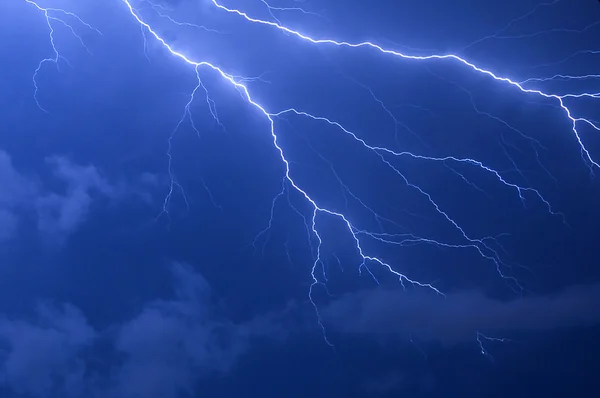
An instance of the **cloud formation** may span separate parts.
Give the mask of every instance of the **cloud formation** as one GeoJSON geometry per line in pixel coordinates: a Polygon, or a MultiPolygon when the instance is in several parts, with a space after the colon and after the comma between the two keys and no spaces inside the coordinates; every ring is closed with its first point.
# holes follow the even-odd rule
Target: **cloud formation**
{"type": "Polygon", "coordinates": [[[8,348],[5,352],[0,351],[6,380],[13,391],[19,394],[38,396],[45,396],[51,390],[58,381],[62,387],[62,392],[73,394],[81,392],[81,377],[85,369],[84,362],[79,357],[81,350],[90,344],[95,336],[94,330],[89,326],[81,313],[75,307],[68,305],[57,307],[42,304],[37,310],[33,321],[10,320],[6,318],[0,319],[0,343],[8,348]]]}
{"type": "MultiPolygon", "coordinates": [[[[293,332],[320,331],[314,320],[298,319],[293,306],[282,312],[258,316],[244,323],[233,323],[219,312],[207,281],[188,265],[176,264],[172,267],[175,287],[172,298],[150,301],[127,321],[98,330],[91,326],[80,311],[71,305],[41,305],[31,318],[0,317],[0,368],[5,369],[5,388],[26,397],[169,398],[194,395],[200,381],[209,376],[229,372],[257,339],[281,340],[293,332]]],[[[448,294],[445,298],[425,292],[378,289],[345,295],[321,308],[321,315],[328,329],[361,338],[430,341],[451,345],[474,341],[476,331],[496,335],[524,332],[532,332],[587,325],[600,322],[600,312],[596,304],[600,299],[600,285],[571,287],[556,295],[523,297],[510,301],[493,300],[476,291],[448,294]]],[[[378,394],[376,387],[385,384],[384,390],[402,388],[405,378],[391,375],[384,380],[376,380],[363,386],[371,394],[378,394]]]]}
{"type": "MultiPolygon", "coordinates": [[[[37,229],[46,236],[55,239],[62,239],[70,234],[84,222],[92,206],[95,199],[103,198],[114,201],[133,195],[144,197],[144,193],[137,188],[124,183],[110,183],[93,164],[84,166],[74,164],[65,158],[56,156],[46,158],[46,163],[60,188],[48,188],[49,184],[43,182],[35,176],[30,176],[20,173],[14,166],[10,156],[0,149],[0,183],[3,188],[0,194],[0,242],[6,241],[16,234],[24,215],[31,213],[35,217],[37,229]]],[[[147,185],[143,179],[141,183],[147,185]]]]}
{"type": "Polygon", "coordinates": [[[64,158],[52,157],[45,161],[53,171],[54,176],[66,185],[64,193],[49,192],[41,194],[36,198],[35,206],[38,217],[38,227],[40,231],[61,236],[69,233],[78,227],[84,220],[90,208],[92,201],[92,195],[96,194],[109,198],[117,198],[119,193],[117,187],[110,185],[100,174],[94,166],[82,166],[74,165],[64,158]]]}
{"type": "Polygon", "coordinates": [[[75,307],[68,305],[60,307],[41,306],[32,318],[27,320],[0,318],[0,366],[5,369],[6,387],[12,391],[32,397],[80,397],[84,396],[107,398],[174,398],[193,391],[198,382],[207,375],[229,371],[248,348],[250,339],[261,334],[261,324],[256,322],[237,325],[218,315],[211,303],[211,291],[205,279],[188,266],[177,264],[173,266],[175,284],[175,296],[169,300],[157,300],[149,303],[135,316],[125,323],[111,326],[104,332],[94,330],[75,307]],[[108,365],[104,367],[93,364],[98,361],[108,365]]]}
{"type": "Polygon", "coordinates": [[[493,335],[503,335],[522,332],[534,332],[590,325],[600,322],[600,284],[572,286],[557,294],[545,296],[530,296],[520,297],[510,301],[502,301],[489,298],[479,291],[466,291],[449,294],[444,297],[421,290],[407,292],[396,290],[379,289],[348,294],[332,302],[321,311],[323,318],[330,327],[348,334],[377,336],[378,338],[401,339],[407,340],[411,338],[423,341],[433,341],[448,345],[469,341],[473,341],[476,331],[493,335]]]}
{"type": "Polygon", "coordinates": [[[116,373],[114,395],[120,397],[128,397],[167,398],[179,396],[180,392],[191,392],[195,385],[200,379],[213,372],[223,372],[229,370],[248,346],[248,339],[252,334],[246,325],[234,325],[226,319],[218,317],[210,304],[210,290],[206,281],[187,266],[175,265],[174,270],[178,285],[175,300],[151,302],[140,314],[121,327],[115,342],[115,350],[125,355],[125,360],[116,373]]]}
{"type": "Polygon", "coordinates": [[[3,189],[0,189],[0,243],[12,237],[16,231],[18,224],[18,216],[14,213],[25,203],[31,203],[35,196],[36,190],[36,186],[34,182],[24,177],[16,170],[10,157],[6,152],[0,150],[0,185],[3,189]]]}

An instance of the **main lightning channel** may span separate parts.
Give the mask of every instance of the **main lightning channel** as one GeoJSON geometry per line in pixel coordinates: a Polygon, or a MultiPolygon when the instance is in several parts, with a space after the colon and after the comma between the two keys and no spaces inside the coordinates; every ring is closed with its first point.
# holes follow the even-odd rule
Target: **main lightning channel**
{"type": "MultiPolygon", "coordinates": [[[[427,287],[440,294],[442,293],[431,284],[418,282],[397,271],[389,264],[380,258],[365,254],[358,235],[362,234],[378,240],[376,235],[356,228],[345,214],[322,207],[301,187],[297,184],[291,174],[290,164],[286,157],[283,149],[278,142],[274,118],[290,112],[334,125],[372,151],[377,152],[383,162],[391,168],[401,177],[405,184],[415,189],[426,197],[435,210],[456,228],[468,243],[464,245],[452,245],[424,238],[414,238],[417,243],[434,243],[440,246],[461,247],[472,247],[484,258],[493,262],[501,276],[512,281],[520,288],[518,282],[512,277],[505,275],[502,271],[503,264],[498,254],[486,241],[494,238],[489,237],[478,239],[468,236],[462,227],[443,210],[439,206],[428,193],[412,183],[384,157],[382,153],[398,156],[405,156],[443,162],[450,161],[471,164],[491,173],[503,184],[516,189],[522,201],[524,192],[531,192],[541,199],[551,213],[555,214],[550,205],[537,190],[518,186],[505,181],[498,172],[473,159],[459,159],[454,157],[434,158],[421,156],[406,152],[398,153],[385,148],[371,146],[337,122],[294,109],[290,109],[274,113],[267,111],[265,107],[254,100],[245,84],[215,65],[205,61],[197,61],[182,53],[177,51],[146,22],[141,17],[129,0],[122,0],[133,17],[173,55],[196,68],[207,67],[217,72],[243,95],[248,102],[262,113],[268,120],[273,143],[278,152],[285,167],[285,177],[292,187],[304,197],[313,207],[311,226],[312,232],[317,240],[316,258],[311,273],[313,280],[311,287],[311,297],[313,287],[321,283],[316,274],[317,267],[322,263],[320,251],[322,240],[317,228],[317,214],[322,213],[336,217],[344,222],[354,240],[356,248],[362,260],[361,267],[371,262],[381,265],[399,278],[402,283],[407,282],[418,286],[427,287]]],[[[316,39],[282,25],[278,20],[274,22],[254,18],[242,11],[226,7],[214,0],[210,0],[217,8],[242,17],[247,21],[272,27],[317,45],[326,44],[355,48],[362,47],[371,47],[383,53],[407,59],[423,61],[448,59],[458,61],[476,71],[490,76],[496,80],[508,83],[527,93],[531,93],[558,100],[561,107],[567,114],[573,124],[573,130],[585,159],[592,165],[600,167],[592,158],[581,140],[576,127],[577,120],[571,116],[570,110],[564,105],[562,97],[537,90],[527,89],[518,83],[507,78],[498,76],[492,72],[481,68],[456,55],[443,55],[413,56],[387,49],[370,42],[352,43],[327,39],[316,39]]],[[[283,190],[274,201],[283,193],[283,190]]]]}

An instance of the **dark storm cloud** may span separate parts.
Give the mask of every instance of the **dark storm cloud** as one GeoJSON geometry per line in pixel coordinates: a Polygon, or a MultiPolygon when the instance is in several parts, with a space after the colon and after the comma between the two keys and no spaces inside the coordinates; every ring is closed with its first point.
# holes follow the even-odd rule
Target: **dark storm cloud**
{"type": "MultiPolygon", "coordinates": [[[[123,183],[110,183],[93,164],[83,166],[74,164],[67,159],[56,156],[47,158],[46,162],[55,180],[65,186],[58,191],[51,190],[36,176],[25,175],[17,170],[8,154],[0,149],[0,183],[2,187],[0,194],[0,242],[5,241],[13,237],[17,230],[22,216],[28,212],[34,213],[38,230],[54,239],[60,239],[72,232],[85,220],[95,199],[102,198],[114,201],[133,195],[147,200],[147,194],[142,188],[123,183]]],[[[138,185],[149,186],[148,176],[143,176],[140,180],[138,185]]]]}
{"type": "Polygon", "coordinates": [[[77,309],[71,306],[56,307],[44,306],[30,320],[0,318],[0,366],[5,369],[6,385],[12,390],[34,397],[50,396],[73,397],[89,396],[107,398],[174,398],[191,391],[202,378],[230,370],[241,355],[247,351],[251,339],[263,335],[265,322],[258,320],[245,324],[237,325],[218,315],[212,303],[210,288],[204,278],[189,267],[178,264],[173,266],[176,287],[174,297],[169,300],[157,300],[149,303],[136,315],[124,323],[107,328],[105,332],[95,331],[77,309]],[[101,371],[95,370],[93,359],[108,364],[108,369],[101,371]]]}
{"type": "Polygon", "coordinates": [[[329,326],[346,333],[376,336],[380,338],[417,339],[423,341],[436,341],[445,344],[454,344],[466,341],[472,341],[477,331],[494,335],[499,335],[522,332],[536,332],[564,328],[590,325],[600,322],[600,284],[584,286],[572,286],[555,295],[522,297],[509,301],[500,301],[489,298],[477,291],[460,292],[449,294],[445,297],[421,291],[412,291],[408,292],[380,289],[349,294],[333,302],[320,312],[329,326]]]}

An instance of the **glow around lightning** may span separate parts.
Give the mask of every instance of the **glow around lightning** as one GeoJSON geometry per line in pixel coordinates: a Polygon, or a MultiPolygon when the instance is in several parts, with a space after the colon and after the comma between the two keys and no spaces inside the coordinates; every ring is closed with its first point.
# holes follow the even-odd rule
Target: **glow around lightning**
{"type": "MultiPolygon", "coordinates": [[[[320,216],[327,216],[342,222],[346,227],[360,261],[360,271],[366,270],[376,279],[369,267],[380,266],[397,276],[404,287],[408,284],[429,289],[443,295],[433,284],[415,280],[401,272],[401,264],[394,264],[374,253],[369,253],[363,248],[365,240],[373,240],[392,245],[408,245],[421,244],[473,250],[496,268],[500,276],[510,282],[513,287],[520,288],[518,281],[506,271],[509,267],[493,247],[494,237],[473,237],[426,191],[409,180],[389,159],[406,158],[439,163],[445,167],[460,164],[480,170],[499,184],[511,189],[524,203],[531,198],[543,204],[551,214],[562,217],[538,190],[510,182],[498,171],[477,159],[450,156],[434,157],[373,145],[359,132],[353,131],[327,116],[296,108],[273,110],[255,100],[247,84],[250,79],[232,75],[218,65],[192,56],[178,50],[141,16],[139,5],[131,0],[114,0],[122,3],[123,11],[130,14],[132,22],[138,24],[144,35],[144,40],[154,40],[170,55],[189,65],[197,77],[197,84],[193,89],[177,127],[188,117],[195,129],[189,107],[198,93],[203,93],[211,114],[221,127],[225,128],[217,113],[215,104],[209,96],[198,72],[202,68],[215,72],[221,79],[239,92],[244,100],[254,108],[267,122],[273,145],[280,157],[284,171],[282,191],[274,198],[267,230],[271,227],[276,202],[291,190],[301,195],[312,209],[309,217],[294,208],[303,218],[310,236],[308,242],[315,241],[311,272],[312,280],[309,295],[318,315],[318,308],[312,298],[315,287],[327,285],[321,249],[322,235],[319,228],[320,216]],[[411,234],[390,234],[380,231],[370,231],[359,228],[352,215],[324,207],[296,180],[293,167],[278,139],[277,120],[289,115],[309,119],[335,128],[378,157],[384,165],[394,172],[405,185],[413,189],[448,223],[458,232],[462,239],[462,244],[454,244],[411,234]]],[[[600,165],[593,157],[581,138],[579,127],[584,124],[600,132],[598,122],[578,116],[565,103],[567,99],[585,98],[600,99],[600,93],[552,93],[536,88],[536,84],[554,80],[580,80],[597,79],[598,75],[573,76],[557,75],[545,78],[531,78],[519,82],[497,74],[455,54],[414,55],[397,51],[372,42],[352,42],[317,37],[292,29],[281,23],[276,14],[280,12],[298,12],[313,15],[298,7],[287,8],[275,7],[262,0],[273,20],[259,19],[240,9],[232,8],[217,0],[209,0],[212,6],[243,24],[253,24],[285,34],[303,42],[326,49],[332,47],[344,47],[392,58],[399,58],[423,64],[432,62],[458,64],[475,74],[486,76],[500,84],[509,86],[525,95],[536,96],[555,102],[571,125],[571,133],[578,144],[582,158],[592,174],[600,165]]],[[[40,109],[45,110],[36,97],[39,89],[37,78],[40,69],[47,63],[58,65],[62,58],[56,43],[54,31],[55,24],[64,25],[84,44],[73,25],[77,23],[83,28],[101,32],[68,10],[42,7],[32,0],[23,0],[41,12],[49,29],[50,40],[54,56],[41,61],[33,76],[35,101],[40,109]]],[[[145,6],[150,5],[157,15],[179,26],[190,26],[214,32],[206,27],[177,21],[171,18],[163,7],[144,1],[145,6]]],[[[350,191],[330,165],[342,188],[380,221],[381,217],[350,191]]],[[[168,207],[174,188],[182,188],[171,174],[169,151],[169,172],[171,176],[171,185],[164,204],[164,211],[168,212],[168,207]]],[[[512,38],[501,34],[519,17],[494,35],[482,39],[469,45],[476,45],[483,40],[512,38]]],[[[466,182],[479,189],[463,175],[452,169],[466,182]]],[[[385,106],[371,91],[373,98],[390,113],[385,106]]],[[[552,5],[560,0],[556,0],[542,5],[552,5]]]]}

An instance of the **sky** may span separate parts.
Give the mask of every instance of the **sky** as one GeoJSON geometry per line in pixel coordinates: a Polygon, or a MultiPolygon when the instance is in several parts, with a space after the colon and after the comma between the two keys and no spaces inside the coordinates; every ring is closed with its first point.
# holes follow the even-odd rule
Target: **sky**
{"type": "Polygon", "coordinates": [[[582,394],[600,386],[591,365],[600,352],[600,272],[597,259],[600,140],[598,45],[600,3],[590,0],[431,1],[426,2],[311,0],[4,0],[0,10],[0,397],[24,398],[341,397],[528,397],[582,394]]]}

